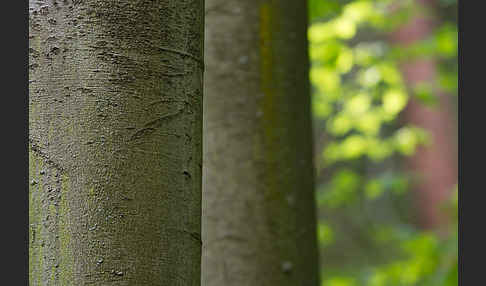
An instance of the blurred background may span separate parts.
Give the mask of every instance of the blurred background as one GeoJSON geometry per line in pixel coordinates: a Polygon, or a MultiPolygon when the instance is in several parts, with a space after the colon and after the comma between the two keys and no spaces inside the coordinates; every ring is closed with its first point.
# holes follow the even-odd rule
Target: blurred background
{"type": "Polygon", "coordinates": [[[458,274],[457,189],[457,95],[458,70],[457,57],[457,0],[309,0],[309,38],[314,126],[317,200],[318,204],[318,231],[321,255],[322,286],[344,286],[457,285],[458,274]]]}

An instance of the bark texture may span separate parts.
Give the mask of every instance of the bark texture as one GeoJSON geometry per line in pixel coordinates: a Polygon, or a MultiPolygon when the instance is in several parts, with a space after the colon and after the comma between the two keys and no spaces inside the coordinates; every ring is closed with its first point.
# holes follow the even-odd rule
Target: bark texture
{"type": "Polygon", "coordinates": [[[202,286],[263,286],[284,285],[318,286],[318,257],[314,198],[312,150],[312,135],[308,73],[307,34],[307,9],[305,1],[220,0],[206,0],[205,81],[203,159],[203,239],[202,286]]]}
{"type": "Polygon", "coordinates": [[[204,0],[153,1],[149,0],[29,0],[29,7],[29,206],[29,263],[30,285],[158,285],[175,286],[200,285],[200,257],[201,253],[200,224],[201,201],[203,37],[204,0]]]}

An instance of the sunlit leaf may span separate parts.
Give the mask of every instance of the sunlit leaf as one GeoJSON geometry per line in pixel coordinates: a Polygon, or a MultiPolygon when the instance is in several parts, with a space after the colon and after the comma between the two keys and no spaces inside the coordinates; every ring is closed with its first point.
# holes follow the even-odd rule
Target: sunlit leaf
{"type": "Polygon", "coordinates": [[[401,111],[406,105],[408,100],[408,97],[406,93],[400,90],[394,89],[386,92],[383,96],[383,108],[385,112],[391,115],[394,115],[401,111]]]}
{"type": "Polygon", "coordinates": [[[382,76],[380,70],[375,66],[373,66],[361,72],[359,79],[360,84],[361,84],[366,87],[371,87],[377,84],[382,78],[382,76]]]}
{"type": "Polygon", "coordinates": [[[395,140],[397,150],[405,155],[410,155],[414,153],[416,148],[419,144],[427,143],[428,138],[425,133],[421,130],[417,128],[403,127],[397,131],[394,138],[395,140]]]}
{"type": "Polygon", "coordinates": [[[350,71],[353,66],[353,54],[351,50],[349,49],[342,49],[338,56],[336,60],[336,67],[341,73],[345,73],[349,71],[350,71]]]}
{"type": "Polygon", "coordinates": [[[361,136],[357,135],[352,135],[344,139],[344,140],[341,147],[342,149],[343,154],[346,159],[356,158],[364,154],[367,148],[367,140],[361,136]]]}
{"type": "Polygon", "coordinates": [[[364,93],[360,93],[355,96],[351,97],[345,104],[345,111],[349,114],[353,116],[360,116],[362,115],[369,110],[371,103],[371,99],[368,95],[364,93]]]}
{"type": "Polygon", "coordinates": [[[379,113],[371,111],[364,114],[357,120],[356,125],[357,129],[362,132],[368,135],[373,135],[373,136],[377,135],[380,129],[381,125],[381,118],[379,114],[379,113]]]}
{"type": "Polygon", "coordinates": [[[310,73],[310,78],[313,83],[324,93],[332,93],[338,90],[341,81],[340,77],[337,73],[332,70],[328,68],[324,68],[313,68],[310,73]]]}
{"type": "Polygon", "coordinates": [[[371,2],[369,1],[364,1],[360,0],[362,1],[356,1],[346,5],[343,9],[343,17],[350,19],[351,19],[355,22],[360,22],[366,20],[373,12],[373,6],[371,2]]]}
{"type": "Polygon", "coordinates": [[[337,116],[329,121],[328,122],[328,127],[329,131],[335,135],[339,136],[344,134],[351,130],[352,126],[352,119],[347,116],[343,114],[337,116]]]}
{"type": "Polygon", "coordinates": [[[332,22],[333,26],[336,36],[337,36],[343,39],[349,39],[353,37],[355,35],[356,31],[356,26],[355,22],[351,19],[347,19],[347,18],[342,17],[337,19],[332,22]]]}

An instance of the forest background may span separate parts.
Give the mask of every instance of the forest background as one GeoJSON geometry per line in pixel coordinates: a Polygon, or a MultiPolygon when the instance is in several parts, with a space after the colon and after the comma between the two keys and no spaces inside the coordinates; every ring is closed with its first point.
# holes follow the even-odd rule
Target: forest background
{"type": "Polygon", "coordinates": [[[318,232],[321,257],[321,278],[323,286],[382,285],[457,285],[458,274],[457,253],[458,236],[457,227],[457,96],[458,92],[457,35],[457,0],[424,1],[386,0],[367,1],[311,0],[309,4],[310,25],[309,30],[313,113],[317,178],[318,232]]]}

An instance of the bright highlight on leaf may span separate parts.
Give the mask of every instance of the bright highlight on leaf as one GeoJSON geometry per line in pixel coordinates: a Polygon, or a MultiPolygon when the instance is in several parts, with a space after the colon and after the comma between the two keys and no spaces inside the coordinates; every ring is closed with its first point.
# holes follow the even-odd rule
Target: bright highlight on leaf
{"type": "Polygon", "coordinates": [[[340,18],[342,19],[337,19],[333,24],[336,36],[343,39],[349,39],[353,37],[355,35],[356,31],[356,26],[354,22],[352,20],[344,18],[340,18]]]}
{"type": "Polygon", "coordinates": [[[366,94],[362,93],[350,98],[345,104],[345,109],[349,115],[356,116],[356,117],[364,115],[369,109],[371,105],[371,98],[366,94]]]}
{"type": "Polygon", "coordinates": [[[407,94],[405,93],[400,90],[390,90],[384,94],[383,99],[383,108],[386,113],[392,115],[394,115],[401,111],[406,105],[408,98],[407,94]]]}

